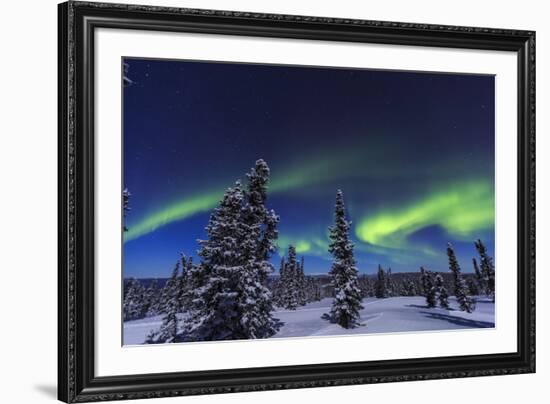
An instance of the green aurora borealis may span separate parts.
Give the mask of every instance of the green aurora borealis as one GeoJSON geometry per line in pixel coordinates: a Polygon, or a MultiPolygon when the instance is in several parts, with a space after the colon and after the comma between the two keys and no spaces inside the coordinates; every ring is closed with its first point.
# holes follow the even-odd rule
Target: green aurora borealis
{"type": "Polygon", "coordinates": [[[482,231],[492,228],[494,221],[494,190],[490,182],[474,181],[449,185],[446,189],[434,191],[418,201],[393,209],[385,210],[370,216],[362,217],[356,229],[357,238],[374,245],[393,248],[406,246],[408,236],[421,229],[430,226],[439,226],[446,230],[449,235],[467,240],[474,238],[482,231]]]}

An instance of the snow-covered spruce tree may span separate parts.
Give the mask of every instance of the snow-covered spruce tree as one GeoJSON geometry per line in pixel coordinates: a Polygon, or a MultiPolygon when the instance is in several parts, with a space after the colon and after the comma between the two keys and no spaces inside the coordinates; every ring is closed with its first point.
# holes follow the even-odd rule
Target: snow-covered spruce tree
{"type": "MultiPolygon", "coordinates": [[[[128,213],[131,209],[129,203],[131,195],[131,194],[127,188],[124,188],[123,192],[122,192],[123,212],[123,216],[125,220],[127,218],[126,217],[128,213]]],[[[124,232],[128,231],[128,227],[124,224],[123,229],[124,232]]]]}
{"type": "Polygon", "coordinates": [[[319,283],[314,277],[305,276],[304,269],[304,258],[302,255],[300,264],[296,264],[295,251],[290,253],[295,255],[289,266],[283,255],[279,269],[279,278],[273,282],[272,287],[273,303],[277,306],[292,310],[296,309],[300,305],[304,305],[309,302],[317,301],[321,299],[321,288],[319,283]],[[299,279],[294,279],[295,276],[299,279]]]}
{"type": "Polygon", "coordinates": [[[289,244],[288,248],[287,257],[283,264],[281,275],[281,293],[282,297],[280,306],[288,310],[294,310],[301,304],[301,294],[300,269],[297,260],[295,247],[289,244]]]}
{"type": "Polygon", "coordinates": [[[426,296],[429,290],[428,283],[429,276],[428,272],[424,267],[420,267],[420,283],[421,295],[426,296]]]}
{"type": "Polygon", "coordinates": [[[269,169],[264,160],[258,160],[249,174],[247,187],[244,191],[240,183],[227,190],[218,208],[215,209],[206,228],[208,239],[200,241],[201,247],[199,254],[202,262],[191,270],[190,279],[191,289],[189,317],[185,327],[185,338],[191,340],[216,340],[266,338],[276,334],[280,323],[272,316],[272,297],[267,285],[267,276],[274,270],[269,260],[275,249],[278,218],[273,211],[268,211],[265,206],[269,169]]]}
{"type": "Polygon", "coordinates": [[[433,278],[431,272],[421,267],[421,271],[424,278],[423,281],[423,286],[425,291],[426,303],[428,308],[432,308],[436,307],[436,289],[433,278]]]}
{"type": "Polygon", "coordinates": [[[495,301],[495,270],[492,258],[487,254],[487,250],[482,241],[478,239],[475,243],[475,246],[479,254],[480,258],[481,273],[483,277],[486,287],[486,294],[491,297],[493,302],[495,301]]]}
{"type": "Polygon", "coordinates": [[[243,312],[241,321],[248,338],[266,338],[275,334],[280,327],[280,322],[272,316],[273,306],[271,293],[267,285],[267,277],[275,270],[270,261],[271,256],[277,250],[276,241],[278,237],[278,227],[279,218],[274,211],[266,208],[267,193],[270,171],[267,163],[260,158],[247,176],[248,180],[247,186],[244,192],[245,203],[241,210],[242,220],[244,225],[243,232],[243,239],[240,245],[242,250],[246,275],[244,287],[241,291],[240,302],[243,312]]]}
{"type": "Polygon", "coordinates": [[[388,291],[387,286],[386,273],[383,268],[379,265],[378,264],[377,278],[375,284],[375,297],[380,298],[384,298],[388,297],[388,291]]]}
{"type": "Polygon", "coordinates": [[[143,287],[139,281],[135,278],[131,278],[126,285],[123,303],[123,307],[124,321],[134,320],[141,318],[145,315],[145,310],[144,299],[145,291],[143,287]]]}
{"type": "Polygon", "coordinates": [[[218,208],[214,210],[206,227],[208,239],[200,241],[201,247],[198,254],[201,258],[200,264],[190,270],[188,276],[189,288],[183,300],[190,302],[188,316],[184,325],[184,338],[188,340],[218,340],[246,338],[246,333],[241,323],[242,309],[239,303],[239,295],[243,285],[242,278],[246,275],[242,264],[243,258],[240,250],[239,243],[242,237],[241,212],[243,201],[243,194],[241,185],[238,181],[234,187],[227,190],[218,208]]]}
{"type": "Polygon", "coordinates": [[[435,285],[437,296],[437,300],[439,301],[439,305],[443,308],[445,309],[449,309],[448,294],[447,290],[444,285],[444,281],[442,276],[438,273],[435,277],[435,285]]]}
{"type": "Polygon", "coordinates": [[[353,252],[353,244],[349,237],[351,222],[347,221],[345,211],[343,193],[339,190],[337,193],[334,216],[335,220],[334,226],[330,227],[330,238],[329,251],[333,257],[333,263],[329,273],[335,294],[331,309],[330,316],[331,320],[344,328],[352,328],[359,325],[360,315],[359,311],[364,307],[361,304],[361,292],[358,285],[358,273],[353,252]]]}
{"type": "Polygon", "coordinates": [[[454,285],[454,292],[461,311],[465,311],[469,313],[473,312],[475,309],[475,302],[468,294],[468,289],[465,281],[462,276],[460,267],[457,260],[453,249],[450,242],[447,247],[447,253],[449,260],[449,267],[453,275],[454,285]]]}
{"type": "Polygon", "coordinates": [[[281,292],[280,306],[290,310],[295,310],[298,306],[302,306],[306,304],[308,300],[307,293],[307,286],[308,286],[304,272],[304,258],[302,257],[300,262],[297,261],[296,249],[293,245],[289,245],[286,261],[283,258],[280,271],[281,288],[281,292]]]}
{"type": "Polygon", "coordinates": [[[159,329],[150,333],[147,337],[146,342],[151,344],[158,343],[170,343],[178,341],[179,327],[177,314],[181,311],[181,291],[179,278],[180,262],[179,260],[173,269],[171,277],[167,282],[164,287],[162,298],[163,302],[161,312],[163,315],[162,323],[159,329]]]}

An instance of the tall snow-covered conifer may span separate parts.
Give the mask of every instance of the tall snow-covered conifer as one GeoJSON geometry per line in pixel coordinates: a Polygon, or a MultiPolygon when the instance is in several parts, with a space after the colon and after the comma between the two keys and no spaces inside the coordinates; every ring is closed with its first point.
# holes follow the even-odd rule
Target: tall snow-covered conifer
{"type": "Polygon", "coordinates": [[[243,190],[240,182],[227,190],[218,208],[215,209],[206,228],[208,239],[200,241],[201,247],[199,254],[202,263],[192,269],[190,275],[191,295],[188,299],[191,303],[188,320],[185,328],[186,338],[192,340],[212,340],[266,338],[273,335],[278,329],[279,323],[272,315],[273,310],[271,293],[267,287],[267,277],[274,270],[269,260],[275,249],[278,217],[272,210],[268,211],[265,206],[269,176],[269,168],[263,160],[258,160],[248,176],[247,188],[243,190]]]}
{"type": "Polygon", "coordinates": [[[281,262],[279,283],[278,290],[278,304],[288,310],[294,310],[299,306],[305,305],[310,299],[314,289],[315,285],[311,283],[306,279],[304,271],[304,256],[298,263],[296,251],[294,245],[289,245],[286,260],[284,256],[281,262]]]}
{"type": "MultiPolygon", "coordinates": [[[[131,209],[129,203],[131,195],[131,194],[127,188],[124,188],[123,192],[122,192],[123,212],[123,216],[125,220],[127,218],[126,217],[128,213],[131,209]]],[[[123,229],[124,232],[128,231],[126,224],[124,224],[123,229]]]]}
{"type": "Polygon", "coordinates": [[[247,175],[248,181],[244,194],[245,202],[241,210],[243,225],[243,238],[241,246],[245,269],[245,284],[240,297],[240,302],[243,308],[243,314],[241,321],[248,338],[266,338],[275,334],[279,330],[280,322],[272,316],[273,306],[271,292],[267,286],[267,277],[275,270],[269,259],[277,249],[276,242],[278,235],[277,225],[280,219],[273,210],[268,210],[266,204],[270,170],[266,162],[261,159],[256,161],[255,165],[247,175]]]}
{"type": "Polygon", "coordinates": [[[424,290],[424,295],[426,298],[426,303],[429,308],[432,308],[436,306],[436,287],[435,287],[431,272],[423,267],[421,267],[421,276],[422,286],[424,290]]]}
{"type": "Polygon", "coordinates": [[[420,267],[420,283],[422,291],[421,295],[427,296],[427,292],[429,291],[428,282],[428,278],[429,274],[428,273],[424,267],[420,267]]]}
{"type": "Polygon", "coordinates": [[[487,250],[485,246],[479,238],[475,243],[475,246],[479,254],[480,258],[481,273],[483,277],[484,281],[484,285],[486,289],[486,294],[491,297],[493,302],[495,301],[495,270],[492,258],[487,254],[487,250]]]}
{"type": "Polygon", "coordinates": [[[437,298],[441,307],[445,309],[449,309],[448,294],[447,290],[444,285],[444,281],[442,276],[440,275],[442,274],[436,274],[435,279],[435,289],[436,287],[437,298]]]}
{"type": "Polygon", "coordinates": [[[294,310],[299,306],[303,304],[302,299],[303,290],[301,288],[300,265],[297,260],[295,247],[289,244],[286,260],[284,260],[281,274],[281,306],[288,310],[294,310]]]}
{"type": "Polygon", "coordinates": [[[241,236],[241,209],[243,201],[243,194],[241,185],[238,181],[234,187],[228,189],[219,205],[211,215],[210,220],[206,228],[208,239],[200,241],[201,247],[199,254],[202,263],[191,269],[189,275],[190,287],[188,291],[189,295],[184,300],[190,302],[189,315],[185,324],[185,338],[192,340],[218,340],[246,338],[246,334],[240,322],[242,313],[239,303],[239,294],[242,287],[241,279],[244,275],[244,271],[239,243],[241,236]]]}
{"type": "Polygon", "coordinates": [[[386,277],[386,273],[380,264],[379,266],[378,264],[377,278],[375,282],[375,296],[378,298],[384,298],[388,297],[387,281],[386,277]]]}
{"type": "Polygon", "coordinates": [[[457,260],[453,249],[450,242],[447,247],[447,253],[449,260],[449,267],[453,275],[454,283],[454,292],[461,311],[465,311],[469,313],[473,312],[475,309],[475,303],[468,294],[468,288],[462,276],[460,267],[457,260]]]}
{"type": "Polygon", "coordinates": [[[349,234],[351,223],[346,218],[343,194],[340,190],[337,193],[334,216],[335,220],[334,226],[330,227],[330,238],[329,251],[333,257],[333,263],[329,273],[335,294],[331,309],[330,316],[332,320],[344,328],[352,328],[359,325],[360,315],[359,311],[363,308],[361,304],[361,293],[358,283],[358,273],[353,252],[353,244],[349,238],[349,234]]]}

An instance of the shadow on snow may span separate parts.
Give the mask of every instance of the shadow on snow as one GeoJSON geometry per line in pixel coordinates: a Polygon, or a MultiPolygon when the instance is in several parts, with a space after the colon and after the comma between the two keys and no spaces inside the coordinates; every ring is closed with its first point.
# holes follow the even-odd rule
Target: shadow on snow
{"type": "Polygon", "coordinates": [[[420,313],[425,315],[429,318],[448,321],[450,323],[460,326],[471,328],[493,328],[495,323],[485,321],[473,320],[460,317],[454,316],[438,313],[424,311],[420,313]]]}
{"type": "MultiPolygon", "coordinates": [[[[408,304],[409,305],[405,305],[405,307],[417,308],[422,309],[428,309],[430,308],[426,305],[408,304]]],[[[451,311],[455,311],[455,309],[451,308],[446,309],[444,310],[451,311]]]]}

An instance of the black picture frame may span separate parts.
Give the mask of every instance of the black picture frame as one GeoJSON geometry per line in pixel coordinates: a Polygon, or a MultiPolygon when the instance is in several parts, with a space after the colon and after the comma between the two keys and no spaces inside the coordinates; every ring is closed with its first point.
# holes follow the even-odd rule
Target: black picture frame
{"type": "Polygon", "coordinates": [[[535,372],[535,33],[530,31],[330,18],[239,12],[80,2],[59,3],[58,14],[59,31],[58,78],[59,163],[58,172],[58,260],[58,399],[65,402],[77,402],[130,399],[357,384],[526,373],[535,372]],[[517,239],[517,351],[512,353],[273,367],[96,377],[94,371],[94,95],[94,30],[100,27],[131,29],[308,39],[509,51],[516,53],[518,72],[517,102],[518,110],[517,143],[518,150],[517,239]]]}

